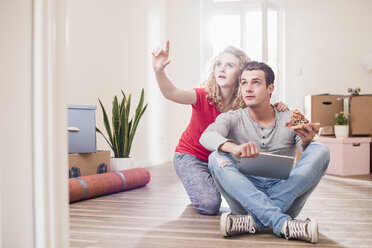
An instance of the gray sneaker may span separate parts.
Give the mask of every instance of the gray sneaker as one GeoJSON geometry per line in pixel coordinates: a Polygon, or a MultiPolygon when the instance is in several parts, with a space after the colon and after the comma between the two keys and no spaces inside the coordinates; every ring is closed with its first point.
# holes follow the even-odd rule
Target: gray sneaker
{"type": "Polygon", "coordinates": [[[226,212],[221,215],[220,226],[220,230],[222,234],[224,237],[238,235],[238,234],[249,233],[255,233],[256,230],[254,221],[251,215],[247,214],[248,215],[234,215],[231,213],[226,212]]]}
{"type": "Polygon", "coordinates": [[[316,219],[309,219],[309,218],[305,220],[294,220],[286,221],[284,225],[284,229],[285,231],[284,235],[286,239],[297,239],[307,241],[313,243],[317,242],[318,240],[318,224],[316,219]]]}

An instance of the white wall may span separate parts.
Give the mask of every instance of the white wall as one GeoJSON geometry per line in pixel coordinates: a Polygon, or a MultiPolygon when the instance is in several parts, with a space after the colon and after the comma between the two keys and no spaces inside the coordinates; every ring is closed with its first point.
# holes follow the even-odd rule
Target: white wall
{"type": "MultiPolygon", "coordinates": [[[[135,1],[129,0],[113,0],[109,1],[95,0],[67,0],[68,30],[68,51],[67,55],[68,71],[68,104],[87,105],[97,105],[96,118],[98,127],[103,131],[102,113],[97,98],[101,99],[107,111],[111,113],[113,96],[117,94],[121,98],[121,88],[127,95],[132,92],[132,111],[136,108],[142,88],[145,88],[146,100],[149,105],[141,120],[134,139],[131,154],[137,165],[141,166],[151,164],[164,162],[170,159],[171,153],[168,149],[167,131],[168,107],[157,88],[151,65],[151,51],[166,40],[167,22],[167,0],[139,0],[135,1]]],[[[101,136],[97,135],[98,149],[109,149],[108,145],[101,136]]]]}
{"type": "MultiPolygon", "coordinates": [[[[200,0],[176,1],[169,0],[169,39],[171,43],[170,54],[171,63],[168,66],[168,75],[177,87],[188,89],[189,88],[199,87],[201,71],[200,56],[200,0]]],[[[178,104],[168,101],[170,112],[168,137],[170,146],[168,150],[174,151],[183,132],[190,121],[191,113],[191,106],[178,104]]]]}
{"type": "Polygon", "coordinates": [[[0,245],[5,248],[10,247],[33,247],[33,192],[32,175],[33,171],[32,164],[33,159],[31,146],[32,140],[31,130],[32,119],[31,115],[32,105],[31,93],[32,81],[31,73],[32,51],[32,1],[0,1],[0,28],[1,32],[0,61],[0,105],[2,110],[0,119],[1,131],[0,150],[1,180],[1,231],[2,241],[0,245]]]}
{"type": "Polygon", "coordinates": [[[362,59],[368,52],[372,52],[372,34],[371,30],[372,18],[372,0],[358,0],[354,1],[344,0],[277,0],[276,2],[282,7],[285,13],[285,78],[286,88],[284,101],[292,108],[303,109],[303,99],[304,95],[325,93],[338,94],[348,94],[346,89],[360,87],[363,94],[372,94],[372,72],[367,73],[360,64],[362,59]],[[302,74],[296,75],[297,70],[302,70],[302,74]]]}
{"type": "MultiPolygon", "coordinates": [[[[174,150],[182,133],[189,121],[191,110],[190,106],[176,104],[164,99],[157,85],[151,65],[151,51],[160,45],[164,46],[166,40],[170,39],[171,45],[170,57],[172,61],[167,69],[167,73],[177,86],[185,88],[198,87],[200,80],[200,61],[199,36],[200,0],[182,1],[168,1],[164,0],[150,1],[143,0],[137,1],[113,1],[87,0],[67,1],[68,23],[68,52],[67,56],[68,70],[68,103],[82,105],[97,105],[96,117],[98,126],[102,131],[102,114],[98,103],[97,96],[101,99],[105,105],[106,110],[111,109],[113,94],[119,94],[121,88],[126,92],[132,92],[134,99],[133,103],[137,103],[141,88],[144,87],[149,105],[140,124],[133,143],[131,155],[139,166],[161,163],[172,159],[174,150]]],[[[101,136],[97,135],[98,149],[110,149],[101,136]]]]}

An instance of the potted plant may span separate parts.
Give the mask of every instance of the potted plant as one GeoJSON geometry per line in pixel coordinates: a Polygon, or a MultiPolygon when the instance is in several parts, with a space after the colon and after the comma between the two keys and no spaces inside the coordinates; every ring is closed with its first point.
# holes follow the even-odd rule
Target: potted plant
{"type": "Polygon", "coordinates": [[[140,99],[134,115],[130,119],[131,93],[127,98],[124,92],[121,90],[123,97],[120,104],[116,95],[113,101],[111,125],[105,109],[100,99],[98,99],[102,109],[104,124],[108,138],[103,134],[97,126],[95,130],[103,136],[113,151],[114,155],[111,159],[111,164],[110,171],[117,171],[132,168],[134,164],[133,159],[129,157],[133,139],[140,120],[146,109],[148,104],[144,105],[144,89],[142,89],[140,99]]]}
{"type": "Polygon", "coordinates": [[[335,119],[335,127],[334,125],[335,130],[335,134],[336,138],[347,138],[349,134],[349,122],[348,118],[343,114],[345,113],[341,111],[340,113],[336,113],[335,116],[334,121],[335,119]]]}

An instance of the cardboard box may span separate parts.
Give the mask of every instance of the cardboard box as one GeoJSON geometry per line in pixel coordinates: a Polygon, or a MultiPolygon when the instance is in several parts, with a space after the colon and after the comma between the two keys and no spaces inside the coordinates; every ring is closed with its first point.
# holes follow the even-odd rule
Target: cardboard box
{"type": "Polygon", "coordinates": [[[345,138],[317,137],[316,140],[317,141],[328,146],[330,151],[330,162],[326,173],[328,174],[344,176],[355,175],[370,174],[370,147],[371,137],[357,137],[345,138]]]}
{"type": "Polygon", "coordinates": [[[95,153],[78,153],[68,154],[69,168],[69,178],[89,175],[94,174],[106,173],[110,171],[110,151],[99,150],[95,153]]]}
{"type": "Polygon", "coordinates": [[[372,142],[370,145],[370,174],[372,174],[372,154],[371,156],[372,152],[372,142]]]}
{"type": "Polygon", "coordinates": [[[332,128],[334,125],[334,118],[336,113],[338,113],[344,109],[344,103],[343,99],[337,100],[345,96],[341,95],[320,94],[322,95],[311,95],[305,96],[304,103],[304,114],[307,119],[312,122],[319,122],[321,127],[331,126],[332,128]]]}
{"type": "Polygon", "coordinates": [[[351,135],[368,135],[372,136],[372,95],[360,95],[358,96],[354,96],[350,97],[349,102],[350,125],[351,135]]]}

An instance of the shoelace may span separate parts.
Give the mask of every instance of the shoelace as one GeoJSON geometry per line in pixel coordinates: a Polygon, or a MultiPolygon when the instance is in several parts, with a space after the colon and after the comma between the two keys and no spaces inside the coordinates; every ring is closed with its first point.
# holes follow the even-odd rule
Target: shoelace
{"type": "Polygon", "coordinates": [[[250,218],[251,217],[247,215],[243,215],[241,216],[231,216],[232,220],[233,218],[233,223],[231,228],[231,232],[244,232],[255,233],[255,231],[256,231],[251,222],[250,218]]]}
{"type": "Polygon", "coordinates": [[[311,239],[310,235],[307,231],[307,226],[309,222],[310,221],[304,220],[306,221],[294,220],[292,221],[287,221],[287,230],[288,230],[285,235],[286,238],[303,239],[309,240],[311,239]]]}

